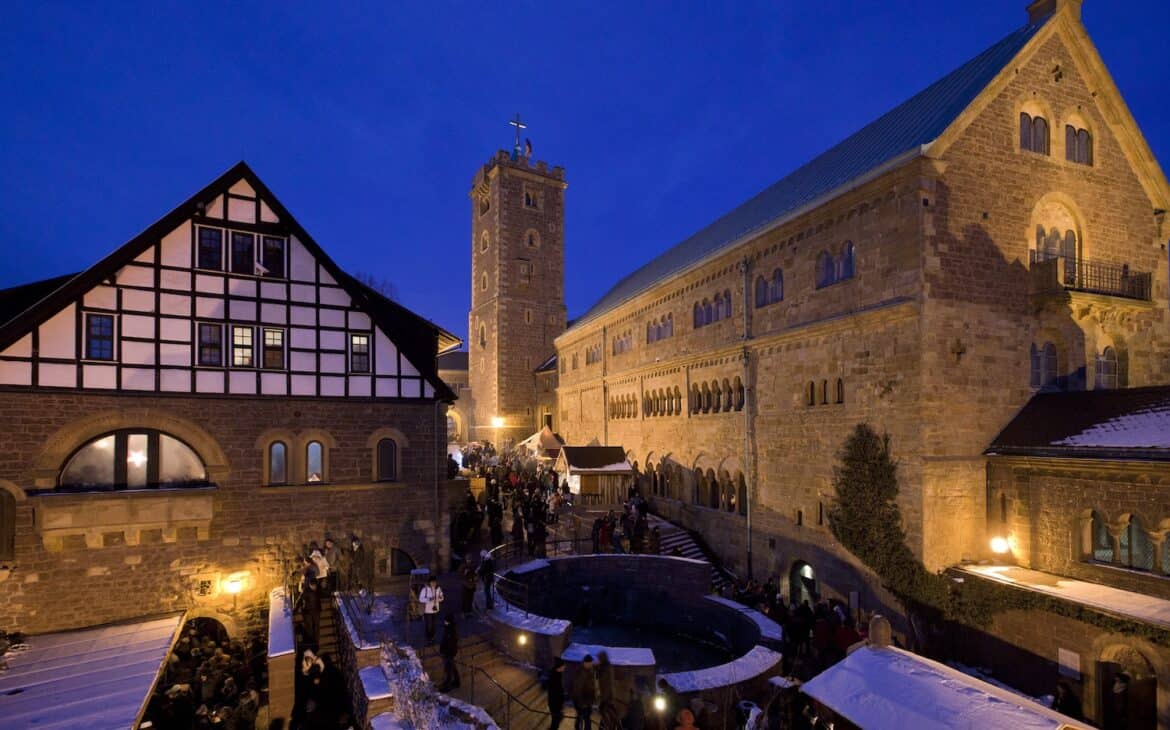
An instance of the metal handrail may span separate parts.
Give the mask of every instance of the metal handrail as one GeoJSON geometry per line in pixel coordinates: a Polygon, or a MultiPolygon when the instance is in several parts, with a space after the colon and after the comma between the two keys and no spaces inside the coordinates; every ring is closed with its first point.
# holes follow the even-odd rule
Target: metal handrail
{"type": "Polygon", "coordinates": [[[1152,273],[1132,270],[1127,264],[1120,265],[1048,252],[1032,250],[1030,254],[1030,264],[1047,279],[1046,283],[1063,289],[1116,296],[1147,301],[1151,299],[1152,273]]]}
{"type": "Polygon", "coordinates": [[[507,698],[505,705],[505,727],[510,727],[511,711],[511,703],[513,702],[529,712],[551,718],[551,713],[546,710],[541,710],[530,706],[501,685],[483,668],[463,661],[459,659],[453,659],[454,663],[462,669],[471,670],[471,704],[483,707],[480,703],[476,702],[475,689],[475,677],[480,673],[507,698]]]}

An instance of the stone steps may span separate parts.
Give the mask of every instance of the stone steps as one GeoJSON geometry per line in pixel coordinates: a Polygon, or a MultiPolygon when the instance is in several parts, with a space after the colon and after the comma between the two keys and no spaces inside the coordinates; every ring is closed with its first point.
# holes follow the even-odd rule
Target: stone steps
{"type": "Polygon", "coordinates": [[[659,555],[671,555],[676,547],[681,557],[707,562],[711,564],[712,580],[712,586],[714,590],[721,591],[731,580],[730,576],[712,561],[710,552],[696,540],[693,534],[683,528],[654,515],[648,515],[649,528],[658,527],[660,535],[659,555]]]}

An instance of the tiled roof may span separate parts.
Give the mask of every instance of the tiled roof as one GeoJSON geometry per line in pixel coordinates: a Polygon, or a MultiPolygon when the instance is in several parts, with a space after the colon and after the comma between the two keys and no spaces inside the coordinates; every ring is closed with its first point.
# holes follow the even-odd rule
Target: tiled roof
{"type": "Polygon", "coordinates": [[[1018,455],[1084,458],[1170,460],[1170,385],[1143,388],[1057,393],[1040,393],[1033,397],[984,452],[989,455],[1018,455]]]}
{"type": "Polygon", "coordinates": [[[804,206],[936,139],[1017,54],[1043,24],[1025,26],[1015,31],[918,94],[774,184],[714,222],[671,248],[621,280],[596,302],[576,323],[584,322],[604,313],[664,279],[716,253],[741,237],[794,213],[804,206]]]}

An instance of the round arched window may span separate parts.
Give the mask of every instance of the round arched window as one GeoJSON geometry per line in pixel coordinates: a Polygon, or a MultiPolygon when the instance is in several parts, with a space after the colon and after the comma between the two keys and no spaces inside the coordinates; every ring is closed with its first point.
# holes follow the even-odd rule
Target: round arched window
{"type": "Polygon", "coordinates": [[[187,445],[173,436],[154,430],[132,430],[128,429],[106,434],[82,446],[65,463],[58,480],[58,486],[63,489],[79,490],[128,489],[203,486],[207,484],[206,469],[200,457],[187,445]]]}

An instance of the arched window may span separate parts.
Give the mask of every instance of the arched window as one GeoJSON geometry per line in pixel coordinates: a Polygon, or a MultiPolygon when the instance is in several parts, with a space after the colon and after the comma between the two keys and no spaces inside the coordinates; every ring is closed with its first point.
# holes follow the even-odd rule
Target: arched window
{"type": "Polygon", "coordinates": [[[836,382],[836,394],[835,403],[839,404],[843,404],[845,399],[844,392],[844,388],[843,379],[838,378],[836,382]]]}
{"type": "Polygon", "coordinates": [[[821,385],[821,404],[823,405],[828,404],[828,380],[822,380],[821,385]]]}
{"type": "Polygon", "coordinates": [[[712,393],[708,384],[704,383],[702,386],[702,412],[707,413],[711,411],[712,405],[712,393]]]}
{"type": "Polygon", "coordinates": [[[15,560],[15,522],[16,502],[14,496],[0,487],[0,566],[9,561],[15,560]]]}
{"type": "Polygon", "coordinates": [[[204,486],[208,483],[205,467],[199,456],[183,442],[167,434],[152,430],[120,430],[100,437],[79,448],[66,462],[59,476],[58,485],[61,489],[72,490],[139,489],[143,488],[204,486]]]}
{"type": "Polygon", "coordinates": [[[713,302],[713,309],[712,322],[719,322],[723,317],[723,309],[724,303],[722,295],[720,293],[716,293],[713,302]]]}
{"type": "Polygon", "coordinates": [[[1092,136],[1086,129],[1079,129],[1071,125],[1066,125],[1066,159],[1077,164],[1092,165],[1092,136]]]}
{"type": "Polygon", "coordinates": [[[723,294],[724,307],[723,308],[723,319],[730,319],[733,315],[733,301],[729,290],[725,290],[723,294]]]}
{"type": "Polygon", "coordinates": [[[851,279],[854,274],[854,245],[851,241],[847,241],[842,245],[841,256],[839,262],[838,280],[844,280],[851,279]]]}
{"type": "Polygon", "coordinates": [[[675,385],[674,392],[675,413],[681,415],[682,413],[682,407],[681,390],[675,385]]]}
{"type": "Polygon", "coordinates": [[[319,441],[309,441],[306,447],[306,470],[305,479],[306,483],[318,483],[325,481],[324,458],[324,449],[323,444],[319,441]]]}
{"type": "Polygon", "coordinates": [[[488,275],[485,271],[481,277],[481,291],[487,291],[488,287],[488,275]]]}
{"type": "Polygon", "coordinates": [[[717,380],[713,380],[710,385],[712,394],[712,412],[719,413],[724,405],[722,397],[722,390],[718,381],[717,380]]]}
{"type": "Polygon", "coordinates": [[[481,323],[479,330],[479,345],[482,347],[486,347],[486,325],[481,323]]]}
{"type": "Polygon", "coordinates": [[[539,233],[533,229],[529,229],[526,233],[525,239],[528,247],[533,248],[539,247],[540,241],[539,233]]]}
{"type": "Polygon", "coordinates": [[[697,301],[694,306],[693,327],[696,329],[703,327],[703,312],[701,304],[697,301]]]}
{"type": "Polygon", "coordinates": [[[480,243],[480,251],[485,253],[488,249],[489,245],[489,236],[487,231],[484,231],[481,236],[480,243]]]}
{"type": "Polygon", "coordinates": [[[781,302],[784,297],[784,290],[783,271],[779,268],[773,271],[770,285],[768,298],[771,303],[781,302]]]}
{"type": "Polygon", "coordinates": [[[288,473],[287,446],[284,442],[276,441],[269,445],[268,450],[268,484],[273,485],[282,485],[288,483],[288,473]]]}
{"type": "Polygon", "coordinates": [[[1041,116],[1034,117],[1023,111],[1020,116],[1020,149],[1047,155],[1049,154],[1049,129],[1047,121],[1041,116]]]}
{"type": "Polygon", "coordinates": [[[703,301],[703,321],[704,325],[710,324],[714,321],[713,316],[713,310],[711,302],[705,299],[703,301]]]}
{"type": "Polygon", "coordinates": [[[1056,387],[1059,369],[1057,359],[1057,353],[1055,345],[1047,341],[1042,347],[1037,347],[1034,343],[1031,348],[1031,386],[1039,389],[1056,387]]]}
{"type": "Polygon", "coordinates": [[[1149,535],[1142,529],[1139,517],[1133,516],[1120,537],[1119,545],[1122,563],[1127,567],[1140,570],[1152,570],[1154,566],[1154,547],[1149,535]]]}
{"type": "Polygon", "coordinates": [[[1106,347],[1096,360],[1096,372],[1095,385],[1096,389],[1116,389],[1118,385],[1118,361],[1116,351],[1111,347],[1106,347]]]}
{"type": "Polygon", "coordinates": [[[834,281],[834,263],[832,255],[828,251],[823,251],[817,256],[816,267],[816,273],[815,284],[816,288],[822,288],[831,285],[834,281]]]}
{"type": "Polygon", "coordinates": [[[722,383],[723,393],[723,406],[725,412],[730,412],[734,406],[734,395],[732,387],[729,380],[725,378],[722,383]]]}
{"type": "Polygon", "coordinates": [[[765,306],[770,303],[768,287],[768,283],[762,276],[758,276],[755,283],[755,305],[757,309],[765,306]]]}
{"type": "Polygon", "coordinates": [[[397,548],[391,548],[390,553],[390,558],[391,575],[396,576],[409,576],[417,566],[414,560],[409,554],[402,550],[397,548]]]}
{"type": "Polygon", "coordinates": [[[806,401],[808,406],[816,406],[816,385],[814,381],[810,381],[808,384],[806,401]]]}
{"type": "Polygon", "coordinates": [[[397,465],[398,451],[396,442],[389,438],[382,438],[377,445],[377,481],[398,481],[398,469],[397,465]]]}
{"type": "Polygon", "coordinates": [[[745,389],[743,384],[741,378],[737,376],[734,382],[734,406],[736,411],[739,411],[743,409],[745,404],[745,389]]]}
{"type": "Polygon", "coordinates": [[[673,318],[672,313],[668,313],[666,318],[665,329],[665,336],[669,337],[673,336],[673,318]]]}
{"type": "Polygon", "coordinates": [[[1114,558],[1113,541],[1103,517],[1098,511],[1092,511],[1089,534],[1089,544],[1086,551],[1090,560],[1106,563],[1112,563],[1114,558]]]}

